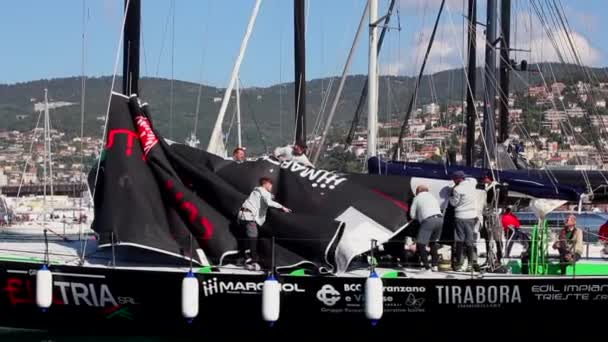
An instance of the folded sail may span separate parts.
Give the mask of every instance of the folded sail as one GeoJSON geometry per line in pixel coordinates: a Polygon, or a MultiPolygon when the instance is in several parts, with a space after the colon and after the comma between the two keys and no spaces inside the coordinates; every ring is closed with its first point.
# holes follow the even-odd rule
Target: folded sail
{"type": "MultiPolygon", "coordinates": [[[[386,177],[341,174],[319,169],[309,168],[295,162],[282,162],[268,157],[245,163],[234,163],[207,152],[179,144],[168,145],[155,129],[146,105],[141,106],[136,97],[127,98],[115,93],[112,98],[106,147],[95,189],[95,218],[94,229],[100,234],[102,246],[134,246],[182,257],[190,257],[190,249],[200,251],[193,256],[200,262],[220,263],[238,249],[238,240],[245,236],[234,223],[241,205],[262,176],[274,180],[273,191],[277,201],[293,210],[290,214],[273,209],[269,210],[267,221],[261,229],[260,253],[266,266],[270,266],[273,253],[276,267],[307,263],[341,272],[345,271],[356,256],[368,251],[373,239],[383,244],[407,226],[407,203],[412,197],[410,181],[401,177],[390,179],[386,177]]],[[[91,174],[91,180],[98,173],[94,170],[91,174]]]]}

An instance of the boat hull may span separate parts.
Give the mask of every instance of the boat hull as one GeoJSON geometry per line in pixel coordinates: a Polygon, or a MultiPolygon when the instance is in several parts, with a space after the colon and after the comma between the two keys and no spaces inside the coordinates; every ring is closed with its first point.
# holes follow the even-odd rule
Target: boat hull
{"type": "MultiPolygon", "coordinates": [[[[199,315],[190,323],[181,316],[181,286],[184,273],[179,272],[68,266],[50,266],[53,276],[53,304],[47,312],[43,312],[35,306],[35,273],[40,264],[17,262],[1,262],[0,267],[0,326],[20,328],[98,333],[174,331],[179,333],[212,330],[224,326],[236,326],[263,329],[267,326],[261,315],[262,286],[265,276],[261,274],[196,273],[200,286],[199,315]]],[[[527,315],[539,317],[570,307],[578,311],[604,308],[608,301],[608,277],[549,278],[545,277],[530,278],[511,276],[500,278],[467,279],[411,278],[384,278],[384,314],[376,329],[388,331],[400,330],[404,322],[427,322],[434,319],[464,314],[468,317],[507,317],[527,315]]],[[[291,329],[306,326],[346,327],[352,331],[371,329],[365,318],[363,292],[366,277],[290,276],[280,276],[282,287],[280,317],[274,329],[291,329]]]]}

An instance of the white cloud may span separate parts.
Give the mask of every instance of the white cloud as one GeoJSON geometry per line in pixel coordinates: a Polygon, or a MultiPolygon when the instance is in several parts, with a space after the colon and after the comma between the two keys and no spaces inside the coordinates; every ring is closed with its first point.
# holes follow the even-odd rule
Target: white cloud
{"type": "MultiPolygon", "coordinates": [[[[463,46],[463,36],[466,40],[466,33],[463,29],[460,12],[447,10],[444,14],[436,35],[426,68],[425,73],[430,73],[455,68],[462,68],[466,62],[466,46],[463,46]]],[[[530,49],[532,53],[520,52],[513,52],[511,58],[526,59],[531,63],[548,61],[560,62],[559,56],[554,47],[552,42],[535,14],[531,14],[522,11],[516,14],[517,17],[515,21],[519,26],[517,30],[512,29],[511,48],[530,49]],[[530,21],[532,25],[532,35],[530,31],[530,21]]],[[[388,58],[381,67],[382,73],[394,75],[417,75],[432,31],[432,22],[415,33],[412,45],[402,49],[400,61],[395,58],[388,58]]],[[[582,61],[586,65],[598,65],[602,59],[602,54],[581,32],[575,30],[570,36],[582,61]]],[[[566,33],[562,30],[552,32],[553,37],[563,57],[567,63],[575,63],[566,33]]],[[[484,62],[485,50],[485,29],[478,25],[477,38],[477,67],[482,66],[484,62]]],[[[405,1],[405,5],[413,7],[423,5],[424,1],[405,1]]],[[[441,0],[431,0],[430,3],[439,2],[441,0]]]]}

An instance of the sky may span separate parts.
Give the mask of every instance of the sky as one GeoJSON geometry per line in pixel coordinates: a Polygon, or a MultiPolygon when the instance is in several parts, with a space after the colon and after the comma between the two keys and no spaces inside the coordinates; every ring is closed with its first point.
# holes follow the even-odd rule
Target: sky
{"type": "MultiPolygon", "coordinates": [[[[0,41],[3,47],[0,57],[0,83],[10,84],[32,80],[80,75],[82,71],[83,33],[85,59],[84,71],[87,76],[113,75],[123,18],[123,0],[21,0],[0,2],[0,41]]],[[[144,76],[171,78],[226,87],[255,0],[144,0],[142,6],[142,42],[141,71],[144,76]]],[[[263,0],[240,72],[243,87],[264,86],[293,81],[293,0],[263,0]]],[[[366,0],[307,0],[307,79],[340,75],[365,7],[366,0]]],[[[399,15],[394,16],[379,61],[381,73],[395,75],[417,74],[441,0],[398,0],[399,15]]],[[[600,16],[608,11],[608,2],[603,0],[554,0],[561,4],[573,31],[572,37],[583,63],[594,66],[606,66],[608,35],[603,34],[607,25],[600,16]]],[[[513,52],[511,58],[531,61],[558,61],[558,56],[529,0],[512,0],[512,47],[532,52],[513,52]]],[[[463,15],[466,11],[465,0],[447,0],[429,59],[427,73],[463,66],[463,15]]],[[[350,74],[367,74],[367,27],[357,46],[350,74]]],[[[567,37],[563,31],[552,30],[555,40],[566,51],[567,37]]],[[[478,21],[485,22],[486,12],[485,1],[479,1],[478,21]]],[[[477,44],[482,47],[485,41],[484,30],[480,25],[477,44]]],[[[379,0],[380,14],[384,14],[390,0],[379,0]]],[[[570,62],[575,58],[564,52],[563,57],[570,62]]],[[[478,49],[478,58],[482,58],[484,49],[478,49]]],[[[547,1],[534,0],[538,5],[547,1]]]]}

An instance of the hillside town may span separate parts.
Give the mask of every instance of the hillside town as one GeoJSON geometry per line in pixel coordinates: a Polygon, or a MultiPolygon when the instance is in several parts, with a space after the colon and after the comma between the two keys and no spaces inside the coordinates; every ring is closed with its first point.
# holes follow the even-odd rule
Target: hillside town
{"type": "MultiPolygon", "coordinates": [[[[605,106],[608,96],[608,83],[591,84],[580,82],[568,85],[558,81],[548,86],[531,86],[524,92],[510,93],[509,101],[510,142],[523,145],[523,156],[534,166],[539,168],[603,169],[608,166],[608,155],[599,150],[606,142],[605,134],[608,123],[608,111],[605,106]]],[[[465,139],[465,122],[466,102],[444,104],[430,103],[420,106],[411,116],[407,125],[407,134],[403,141],[402,160],[417,161],[441,160],[445,155],[445,151],[452,149],[456,152],[456,162],[462,162],[465,139]]],[[[404,115],[400,114],[391,120],[379,123],[380,132],[378,140],[379,154],[390,157],[390,152],[397,142],[402,123],[398,118],[404,115]]],[[[356,133],[353,143],[353,151],[358,158],[364,158],[367,145],[367,133],[364,125],[356,133]]],[[[476,101],[477,122],[475,135],[478,147],[482,145],[482,134],[480,122],[483,122],[483,102],[476,101]]]]}
{"type": "MultiPolygon", "coordinates": [[[[606,142],[605,134],[608,123],[608,110],[605,105],[608,94],[608,83],[591,84],[580,82],[569,84],[556,82],[548,86],[531,86],[527,90],[509,94],[510,141],[523,146],[522,154],[535,168],[605,169],[608,165],[608,155],[599,150],[606,142]]],[[[456,162],[462,162],[466,128],[465,123],[466,102],[441,103],[431,102],[418,106],[408,121],[401,159],[411,161],[444,161],[447,151],[455,151],[456,162]]],[[[0,187],[24,184],[42,184],[44,180],[44,159],[43,128],[38,127],[27,131],[0,130],[0,187]]],[[[86,179],[86,173],[94,159],[100,154],[101,134],[97,137],[72,137],[57,129],[50,129],[53,183],[76,183],[86,179]]],[[[378,153],[388,158],[398,139],[404,113],[393,113],[392,119],[379,122],[378,153]]],[[[367,144],[367,133],[364,123],[355,133],[352,150],[359,161],[364,162],[367,144]]],[[[481,124],[484,114],[482,101],[476,101],[477,128],[475,134],[478,147],[477,154],[481,155],[482,137],[481,124]]],[[[326,151],[337,149],[342,140],[331,141],[326,151]]],[[[97,122],[103,123],[104,117],[96,117],[97,122]]],[[[310,143],[314,144],[320,138],[315,136],[310,143]]],[[[331,158],[331,152],[324,157],[331,158]]]]}
{"type": "MultiPolygon", "coordinates": [[[[44,182],[44,170],[45,152],[43,140],[43,128],[37,128],[25,132],[13,131],[0,131],[0,187],[14,185],[40,184],[44,182]]],[[[86,180],[86,173],[90,167],[90,162],[99,155],[101,142],[99,138],[85,137],[79,137],[69,138],[63,133],[55,129],[50,129],[51,142],[51,164],[46,173],[51,176],[51,166],[53,182],[58,183],[75,183],[86,180]]]]}

